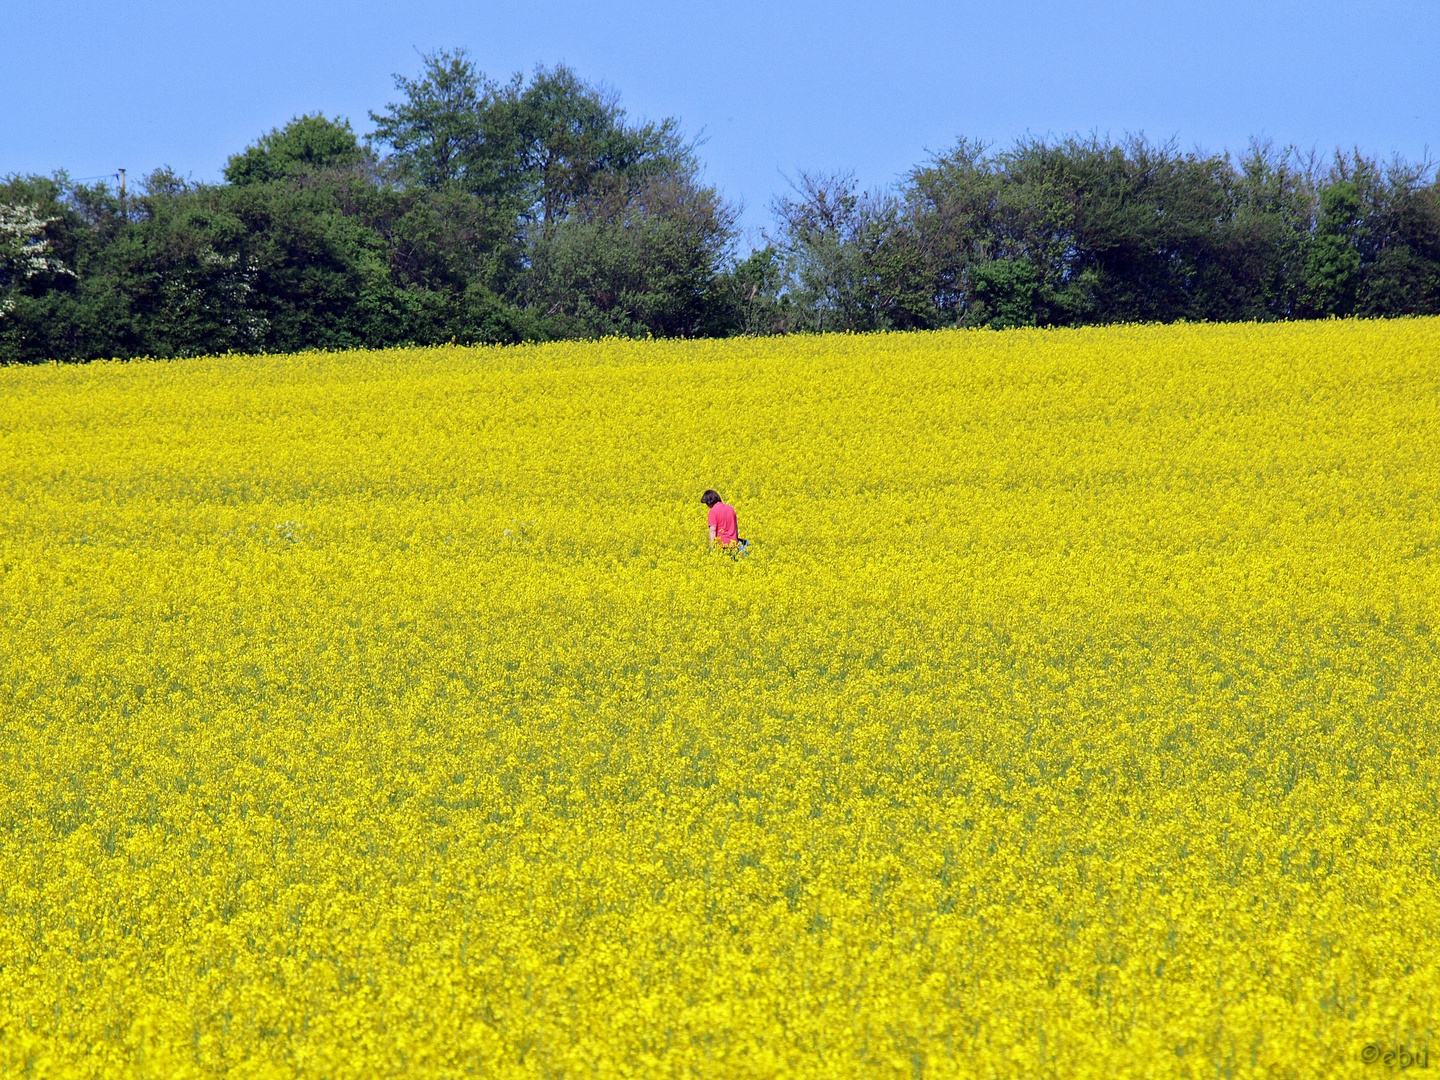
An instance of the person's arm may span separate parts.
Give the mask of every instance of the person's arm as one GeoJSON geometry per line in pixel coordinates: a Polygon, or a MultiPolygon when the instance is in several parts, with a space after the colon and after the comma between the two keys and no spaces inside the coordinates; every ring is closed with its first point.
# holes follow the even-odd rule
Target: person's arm
{"type": "Polygon", "coordinates": [[[716,527],[713,523],[708,526],[709,540],[710,545],[713,546],[716,542],[716,527]]]}

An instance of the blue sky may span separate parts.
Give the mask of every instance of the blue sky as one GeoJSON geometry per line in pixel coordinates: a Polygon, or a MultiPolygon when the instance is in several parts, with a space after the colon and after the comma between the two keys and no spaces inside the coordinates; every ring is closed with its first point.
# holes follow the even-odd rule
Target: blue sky
{"type": "Polygon", "coordinates": [[[67,170],[75,177],[97,176],[124,165],[134,178],[164,163],[198,180],[216,180],[227,156],[295,114],[317,110],[349,117],[361,134],[370,129],[367,113],[393,99],[392,73],[416,73],[419,51],[464,45],[483,69],[496,76],[562,61],[616,89],[636,117],[678,116],[688,132],[701,134],[708,179],[746,207],[745,225],[764,227],[771,199],[798,169],[852,169],[866,186],[884,186],[961,134],[1003,144],[1020,134],[1143,133],[1209,149],[1243,149],[1252,134],[1328,153],[1338,144],[1415,159],[1440,148],[1440,2],[1088,2],[892,3],[816,2],[659,3],[539,0],[525,2],[253,0],[243,3],[0,0],[4,86],[0,118],[0,173],[67,170]]]}

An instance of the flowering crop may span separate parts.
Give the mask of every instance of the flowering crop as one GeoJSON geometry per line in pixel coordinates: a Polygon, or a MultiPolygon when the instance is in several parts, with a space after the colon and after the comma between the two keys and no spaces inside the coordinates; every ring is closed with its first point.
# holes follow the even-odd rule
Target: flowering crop
{"type": "Polygon", "coordinates": [[[1424,1053],[1440,1019],[1440,814],[1436,706],[1440,696],[1440,319],[437,349],[0,370],[0,1074],[20,1076],[1313,1077],[1362,1074],[1385,1053],[1424,1053]],[[739,560],[706,551],[704,488],[734,503],[751,552],[739,560]]]}

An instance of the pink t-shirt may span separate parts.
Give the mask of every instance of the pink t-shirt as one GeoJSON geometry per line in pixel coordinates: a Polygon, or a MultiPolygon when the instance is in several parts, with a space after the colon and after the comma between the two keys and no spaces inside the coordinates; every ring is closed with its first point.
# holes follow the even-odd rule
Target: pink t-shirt
{"type": "Polygon", "coordinates": [[[716,541],[724,546],[736,543],[738,538],[738,533],[736,513],[733,507],[722,502],[716,504],[710,508],[708,516],[708,525],[714,528],[716,541]]]}

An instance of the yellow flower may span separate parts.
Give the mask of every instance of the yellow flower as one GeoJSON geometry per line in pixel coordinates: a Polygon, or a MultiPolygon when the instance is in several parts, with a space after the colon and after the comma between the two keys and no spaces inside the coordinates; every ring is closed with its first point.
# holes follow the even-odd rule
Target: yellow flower
{"type": "Polygon", "coordinates": [[[1436,690],[1440,541],[1440,319],[431,349],[0,370],[0,1076],[794,1076],[1330,1077],[1431,1044],[1440,1010],[1436,690]],[[749,555],[710,559],[700,492],[712,486],[737,507],[749,555]]]}

